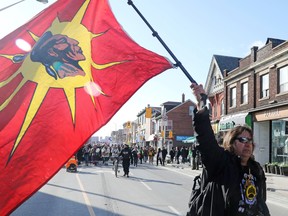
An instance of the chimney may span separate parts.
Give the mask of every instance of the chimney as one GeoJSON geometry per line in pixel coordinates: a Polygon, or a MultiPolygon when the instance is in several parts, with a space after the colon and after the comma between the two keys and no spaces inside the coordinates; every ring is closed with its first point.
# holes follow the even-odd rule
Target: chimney
{"type": "Polygon", "coordinates": [[[229,70],[228,69],[224,69],[223,72],[223,78],[227,77],[228,75],[229,70]]]}
{"type": "Polygon", "coordinates": [[[185,94],[183,92],[182,97],[182,103],[186,102],[185,101],[185,94]]]}
{"type": "Polygon", "coordinates": [[[257,60],[257,55],[258,47],[257,46],[253,46],[251,49],[251,58],[252,62],[256,62],[257,60]]]}

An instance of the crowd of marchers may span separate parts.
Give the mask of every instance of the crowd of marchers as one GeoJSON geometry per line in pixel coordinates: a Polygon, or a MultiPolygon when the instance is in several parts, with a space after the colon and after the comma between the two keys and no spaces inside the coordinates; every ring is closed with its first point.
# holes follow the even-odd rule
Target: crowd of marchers
{"type": "MultiPolygon", "coordinates": [[[[131,151],[130,164],[136,166],[143,163],[165,166],[166,163],[170,163],[183,164],[187,163],[192,166],[192,169],[198,169],[201,162],[201,158],[198,150],[196,149],[195,144],[190,145],[189,147],[185,146],[176,147],[172,147],[169,153],[166,147],[159,147],[149,146],[141,147],[135,144],[128,147],[131,151]]],[[[107,165],[109,160],[114,163],[115,159],[118,158],[121,152],[125,147],[127,145],[123,144],[122,145],[114,144],[110,145],[106,143],[100,143],[96,144],[87,144],[80,148],[76,155],[79,164],[84,163],[86,166],[91,165],[107,165]]]]}

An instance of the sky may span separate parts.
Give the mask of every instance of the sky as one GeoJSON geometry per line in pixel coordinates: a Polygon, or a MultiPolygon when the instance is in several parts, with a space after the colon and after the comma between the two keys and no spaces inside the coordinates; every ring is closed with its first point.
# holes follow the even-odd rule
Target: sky
{"type": "MultiPolygon", "coordinates": [[[[288,33],[284,19],[287,12],[288,4],[287,0],[268,1],[250,0],[233,1],[229,0],[209,0],[205,1],[193,0],[133,0],[134,4],[150,24],[197,83],[205,85],[210,65],[213,55],[223,55],[244,58],[250,53],[250,49],[254,46],[262,47],[266,42],[267,38],[288,39],[288,33]]],[[[190,82],[181,69],[177,68],[168,70],[146,82],[115,115],[107,124],[94,134],[94,136],[110,136],[111,131],[121,129],[123,124],[128,121],[133,121],[137,118],[137,114],[148,106],[159,106],[163,103],[169,101],[181,102],[183,93],[186,99],[195,100],[191,93],[190,82]]],[[[113,12],[116,18],[128,35],[141,46],[145,48],[168,58],[171,62],[176,63],[157,38],[152,36],[151,31],[132,7],[127,4],[127,0],[109,0],[113,12]]],[[[23,0],[19,3],[6,9],[2,9],[21,0],[0,0],[0,39],[28,21],[51,4],[57,0],[49,0],[48,5],[32,0],[23,0]]]]}

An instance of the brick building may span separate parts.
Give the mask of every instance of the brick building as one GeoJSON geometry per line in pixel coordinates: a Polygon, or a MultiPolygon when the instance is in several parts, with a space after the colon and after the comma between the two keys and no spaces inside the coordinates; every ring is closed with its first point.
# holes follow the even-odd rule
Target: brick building
{"type": "Polygon", "coordinates": [[[239,60],[242,58],[228,56],[214,55],[213,56],[210,65],[205,86],[205,91],[207,92],[209,103],[210,101],[211,120],[211,124],[215,134],[218,134],[219,130],[218,124],[221,118],[225,113],[224,112],[224,84],[223,79],[225,70],[226,71],[230,71],[238,67],[239,65],[239,60]]]}
{"type": "Polygon", "coordinates": [[[170,137],[171,142],[174,147],[179,146],[183,146],[183,142],[181,142],[189,137],[194,136],[194,131],[192,125],[192,112],[196,104],[190,100],[186,100],[166,113],[168,120],[171,120],[173,127],[168,130],[166,134],[166,138],[167,136],[169,141],[169,131],[171,134],[171,131],[173,136],[172,140],[170,137]]]}
{"type": "MultiPolygon", "coordinates": [[[[257,160],[262,164],[270,162],[288,163],[288,70],[288,41],[278,39],[268,38],[264,47],[258,49],[258,47],[252,47],[249,55],[239,60],[238,66],[230,71],[228,67],[224,69],[223,84],[224,89],[223,94],[223,111],[222,116],[219,122],[219,128],[218,132],[224,132],[234,126],[240,124],[247,124],[253,128],[254,136],[254,140],[256,145],[254,153],[257,160]]],[[[209,94],[209,98],[213,107],[217,105],[219,110],[219,102],[214,103],[213,98],[209,94]]],[[[211,79],[212,75],[206,79],[211,79]]]]}

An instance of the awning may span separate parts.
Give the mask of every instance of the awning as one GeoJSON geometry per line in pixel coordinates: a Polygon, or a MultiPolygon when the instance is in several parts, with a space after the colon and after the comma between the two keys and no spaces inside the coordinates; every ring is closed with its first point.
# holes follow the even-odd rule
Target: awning
{"type": "Polygon", "coordinates": [[[190,137],[184,140],[181,141],[184,143],[193,143],[197,140],[196,139],[193,135],[192,137],[190,137]]]}
{"type": "Polygon", "coordinates": [[[220,119],[219,124],[219,130],[221,131],[228,130],[235,127],[236,126],[241,125],[245,125],[245,124],[251,127],[252,122],[251,115],[248,114],[250,113],[239,113],[235,114],[224,116],[220,119]]]}

